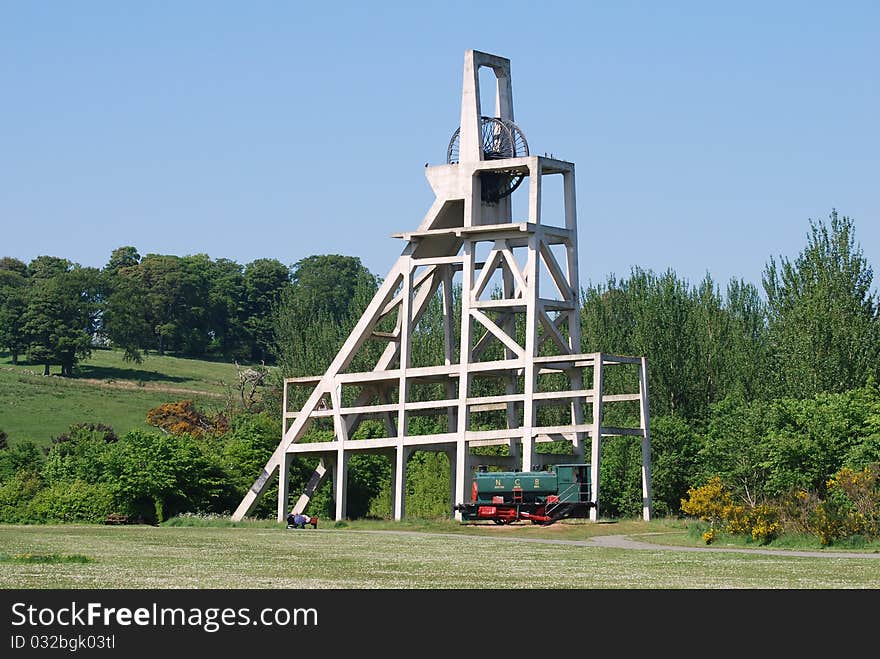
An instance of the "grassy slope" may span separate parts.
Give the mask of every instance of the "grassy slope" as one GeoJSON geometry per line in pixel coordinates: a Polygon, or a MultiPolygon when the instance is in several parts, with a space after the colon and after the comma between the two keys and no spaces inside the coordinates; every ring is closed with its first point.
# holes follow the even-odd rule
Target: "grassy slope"
{"type": "MultiPolygon", "coordinates": [[[[0,539],[0,554],[44,554],[83,555],[93,560],[88,563],[41,564],[0,562],[0,588],[351,588],[362,589],[485,588],[756,589],[880,589],[880,559],[773,556],[728,552],[611,549],[577,544],[554,544],[514,541],[544,537],[552,530],[529,527],[459,528],[450,534],[372,533],[367,523],[342,529],[329,527],[292,531],[266,523],[223,527],[4,526],[0,539]],[[295,564],[296,569],[278,569],[295,564]]],[[[594,534],[676,531],[660,522],[588,525],[558,530],[568,540],[583,540],[594,534]]]]}
{"type": "Polygon", "coordinates": [[[8,355],[0,355],[0,428],[8,433],[11,443],[29,438],[43,446],[74,423],[85,422],[110,424],[120,435],[132,428],[150,428],[144,421],[148,410],[164,403],[189,398],[209,407],[220,408],[231,391],[235,393],[238,377],[235,365],[174,357],[149,355],[141,365],[122,361],[122,353],[114,350],[96,350],[89,359],[79,365],[73,378],[43,377],[42,366],[24,363],[13,366],[8,355]]]}

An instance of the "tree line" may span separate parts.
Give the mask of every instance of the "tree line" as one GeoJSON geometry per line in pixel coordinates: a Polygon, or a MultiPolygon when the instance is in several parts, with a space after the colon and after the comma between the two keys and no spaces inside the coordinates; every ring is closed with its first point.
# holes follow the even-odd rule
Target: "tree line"
{"type": "Polygon", "coordinates": [[[228,259],[212,259],[204,254],[183,256],[151,254],[142,257],[133,246],[115,249],[104,268],[85,267],[59,256],[39,256],[27,264],[11,256],[0,258],[0,346],[8,351],[14,364],[23,356],[30,363],[42,365],[47,376],[52,366],[59,366],[61,375],[71,376],[76,363],[87,357],[94,346],[111,345],[124,351],[125,359],[140,363],[146,351],[186,357],[273,363],[271,312],[291,278],[290,268],[274,259],[258,259],[244,265],[228,259]]]}

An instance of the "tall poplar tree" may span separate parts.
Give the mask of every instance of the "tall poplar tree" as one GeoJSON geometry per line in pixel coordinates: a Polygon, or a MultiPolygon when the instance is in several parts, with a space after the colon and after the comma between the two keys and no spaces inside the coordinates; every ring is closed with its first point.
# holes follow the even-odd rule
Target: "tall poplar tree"
{"type": "Polygon", "coordinates": [[[827,222],[811,221],[806,246],[793,261],[780,257],[778,263],[772,256],[763,273],[763,285],[767,296],[769,316],[769,332],[774,391],[781,396],[808,397],[821,392],[838,393],[864,385],[870,376],[880,377],[880,339],[877,296],[871,287],[873,276],[872,270],[855,238],[855,221],[832,210],[827,222]]]}

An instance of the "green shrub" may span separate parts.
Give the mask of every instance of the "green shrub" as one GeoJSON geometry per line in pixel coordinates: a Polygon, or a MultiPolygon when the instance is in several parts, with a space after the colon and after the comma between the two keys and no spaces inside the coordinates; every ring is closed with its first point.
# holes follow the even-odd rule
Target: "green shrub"
{"type": "Polygon", "coordinates": [[[46,458],[41,450],[32,440],[24,440],[13,446],[0,450],[0,483],[6,482],[19,471],[39,472],[46,458]]]}
{"type": "MultiPolygon", "coordinates": [[[[407,468],[407,490],[406,515],[416,518],[429,519],[448,517],[450,513],[450,466],[447,454],[439,452],[415,451],[409,460],[407,468]]],[[[390,473],[388,479],[390,485],[390,473]]]]}
{"type": "Polygon", "coordinates": [[[70,426],[67,431],[54,438],[42,469],[42,475],[48,483],[81,481],[90,482],[100,482],[104,477],[104,466],[111,446],[119,440],[112,428],[103,424],[75,423],[70,426]]]}
{"type": "Polygon", "coordinates": [[[161,522],[181,512],[200,510],[210,512],[210,505],[217,501],[226,503],[223,493],[226,486],[223,473],[211,462],[204,445],[199,439],[186,435],[177,436],[132,430],[111,446],[105,466],[105,481],[111,485],[117,501],[121,504],[119,512],[140,516],[149,521],[161,522]]]}
{"type": "Polygon", "coordinates": [[[42,487],[42,481],[36,472],[29,470],[21,470],[3,482],[0,486],[0,523],[26,523],[30,521],[30,502],[42,487]]]}
{"type": "Polygon", "coordinates": [[[69,483],[56,483],[37,492],[30,504],[29,511],[30,521],[44,523],[67,522],[102,523],[109,513],[115,512],[113,494],[108,484],[93,484],[80,481],[69,483]]]}

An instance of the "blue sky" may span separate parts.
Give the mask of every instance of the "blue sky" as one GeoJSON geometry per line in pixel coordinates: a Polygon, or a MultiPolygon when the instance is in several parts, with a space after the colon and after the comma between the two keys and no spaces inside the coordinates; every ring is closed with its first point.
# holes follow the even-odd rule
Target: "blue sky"
{"type": "Polygon", "coordinates": [[[627,274],[634,265],[660,273],[670,267],[693,284],[708,272],[722,285],[735,276],[757,284],[770,256],[795,257],[805,244],[810,219],[826,219],[832,208],[855,219],[857,242],[880,277],[880,2],[409,2],[0,2],[0,254],[28,261],[41,254],[66,257],[83,265],[102,267],[115,247],[132,244],[142,253],[203,254],[244,263],[267,256],[291,264],[308,255],[334,253],[356,256],[375,274],[385,276],[404,246],[390,234],[416,228],[434,198],[424,176],[424,163],[441,164],[459,116],[463,54],[470,47],[511,59],[515,117],[534,153],[551,153],[576,164],[581,284],[627,274]]]}

